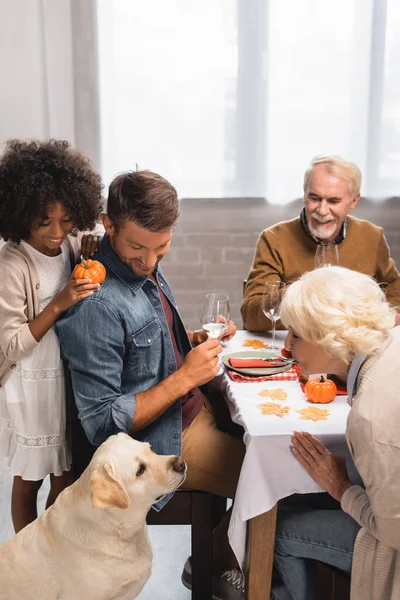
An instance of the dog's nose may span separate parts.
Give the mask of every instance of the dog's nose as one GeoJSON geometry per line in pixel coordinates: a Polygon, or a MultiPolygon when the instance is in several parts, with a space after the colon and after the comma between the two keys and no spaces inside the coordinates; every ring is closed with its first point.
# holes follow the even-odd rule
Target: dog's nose
{"type": "Polygon", "coordinates": [[[185,471],[186,465],[184,460],[179,456],[177,456],[172,459],[172,469],[178,473],[181,473],[185,471]]]}

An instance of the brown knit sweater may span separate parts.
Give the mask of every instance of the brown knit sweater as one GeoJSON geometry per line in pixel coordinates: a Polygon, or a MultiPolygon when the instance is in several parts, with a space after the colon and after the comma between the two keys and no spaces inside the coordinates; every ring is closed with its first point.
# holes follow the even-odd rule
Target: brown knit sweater
{"type": "MultiPolygon", "coordinates": [[[[292,220],[279,223],[263,231],[257,243],[253,265],[249,274],[241,310],[244,326],[250,331],[263,331],[271,329],[271,322],[263,314],[261,308],[263,286],[266,281],[279,279],[287,283],[295,281],[304,273],[314,269],[314,259],[317,243],[305,233],[299,217],[292,220]]],[[[390,253],[383,229],[369,222],[349,215],[346,220],[348,225],[345,239],[338,245],[340,266],[345,267],[374,277],[378,283],[386,283],[385,291],[387,298],[393,306],[400,308],[400,277],[390,253]]]]}

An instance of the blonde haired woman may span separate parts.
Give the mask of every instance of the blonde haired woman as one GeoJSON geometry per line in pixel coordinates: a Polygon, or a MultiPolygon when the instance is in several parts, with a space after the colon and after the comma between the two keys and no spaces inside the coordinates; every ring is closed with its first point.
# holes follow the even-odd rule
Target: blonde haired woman
{"type": "Polygon", "coordinates": [[[343,459],[332,454],[314,437],[307,433],[295,432],[292,438],[294,455],[315,481],[341,504],[341,510],[330,511],[284,507],[278,516],[275,562],[292,600],[311,600],[315,597],[314,580],[311,575],[313,559],[320,560],[352,572],[351,600],[398,600],[400,596],[400,407],[399,380],[400,328],[393,328],[396,313],[388,304],[382,291],[373,278],[341,267],[328,267],[307,273],[287,289],[281,308],[281,321],[289,331],[285,345],[293,354],[306,374],[322,372],[333,373],[346,382],[352,408],[349,414],[346,435],[349,448],[365,487],[350,484],[343,459]]]}

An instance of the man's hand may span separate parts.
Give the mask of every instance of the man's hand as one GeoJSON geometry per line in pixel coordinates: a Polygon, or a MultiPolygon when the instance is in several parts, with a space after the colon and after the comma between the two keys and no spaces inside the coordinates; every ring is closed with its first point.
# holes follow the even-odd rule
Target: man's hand
{"type": "MultiPolygon", "coordinates": [[[[191,332],[187,331],[188,335],[190,341],[193,346],[197,346],[202,343],[206,341],[208,337],[206,331],[202,330],[195,330],[191,332]]],[[[237,328],[236,324],[232,321],[228,321],[228,327],[222,336],[218,339],[223,342],[226,342],[232,339],[235,334],[236,334],[237,328]]]]}
{"type": "Polygon", "coordinates": [[[293,448],[293,454],[295,457],[313,479],[334,498],[340,502],[345,491],[352,485],[349,481],[344,457],[333,455],[317,438],[306,432],[294,432],[292,438],[293,448]]]}
{"type": "Polygon", "coordinates": [[[227,342],[231,340],[234,336],[236,334],[237,328],[236,324],[232,321],[230,321],[232,320],[228,321],[228,327],[227,329],[221,338],[222,343],[223,342],[227,342]]]}
{"type": "Polygon", "coordinates": [[[179,370],[180,375],[184,377],[185,383],[188,391],[193,388],[207,383],[217,375],[219,368],[219,363],[218,356],[222,350],[219,340],[209,338],[188,353],[182,366],[179,370]]]}
{"type": "Polygon", "coordinates": [[[90,234],[86,234],[82,236],[80,253],[83,257],[85,259],[91,258],[98,250],[101,237],[96,235],[90,234]]]}

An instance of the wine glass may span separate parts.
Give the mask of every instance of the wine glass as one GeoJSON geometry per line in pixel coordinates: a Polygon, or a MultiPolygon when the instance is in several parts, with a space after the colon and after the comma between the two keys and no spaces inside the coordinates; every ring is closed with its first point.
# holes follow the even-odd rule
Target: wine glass
{"type": "Polygon", "coordinates": [[[336,244],[318,244],[316,250],[314,262],[315,268],[330,266],[339,266],[339,257],[338,248],[336,244]]]}
{"type": "Polygon", "coordinates": [[[201,318],[202,329],[212,338],[221,338],[228,328],[230,316],[229,296],[218,293],[210,293],[207,294],[201,318]]]}
{"type": "Polygon", "coordinates": [[[268,350],[279,351],[279,349],[276,345],[275,340],[275,336],[276,322],[279,320],[280,316],[279,312],[282,298],[282,293],[285,287],[285,283],[280,281],[269,281],[265,283],[262,300],[262,310],[266,317],[270,319],[272,323],[272,332],[273,336],[272,345],[269,346],[268,350]]]}

